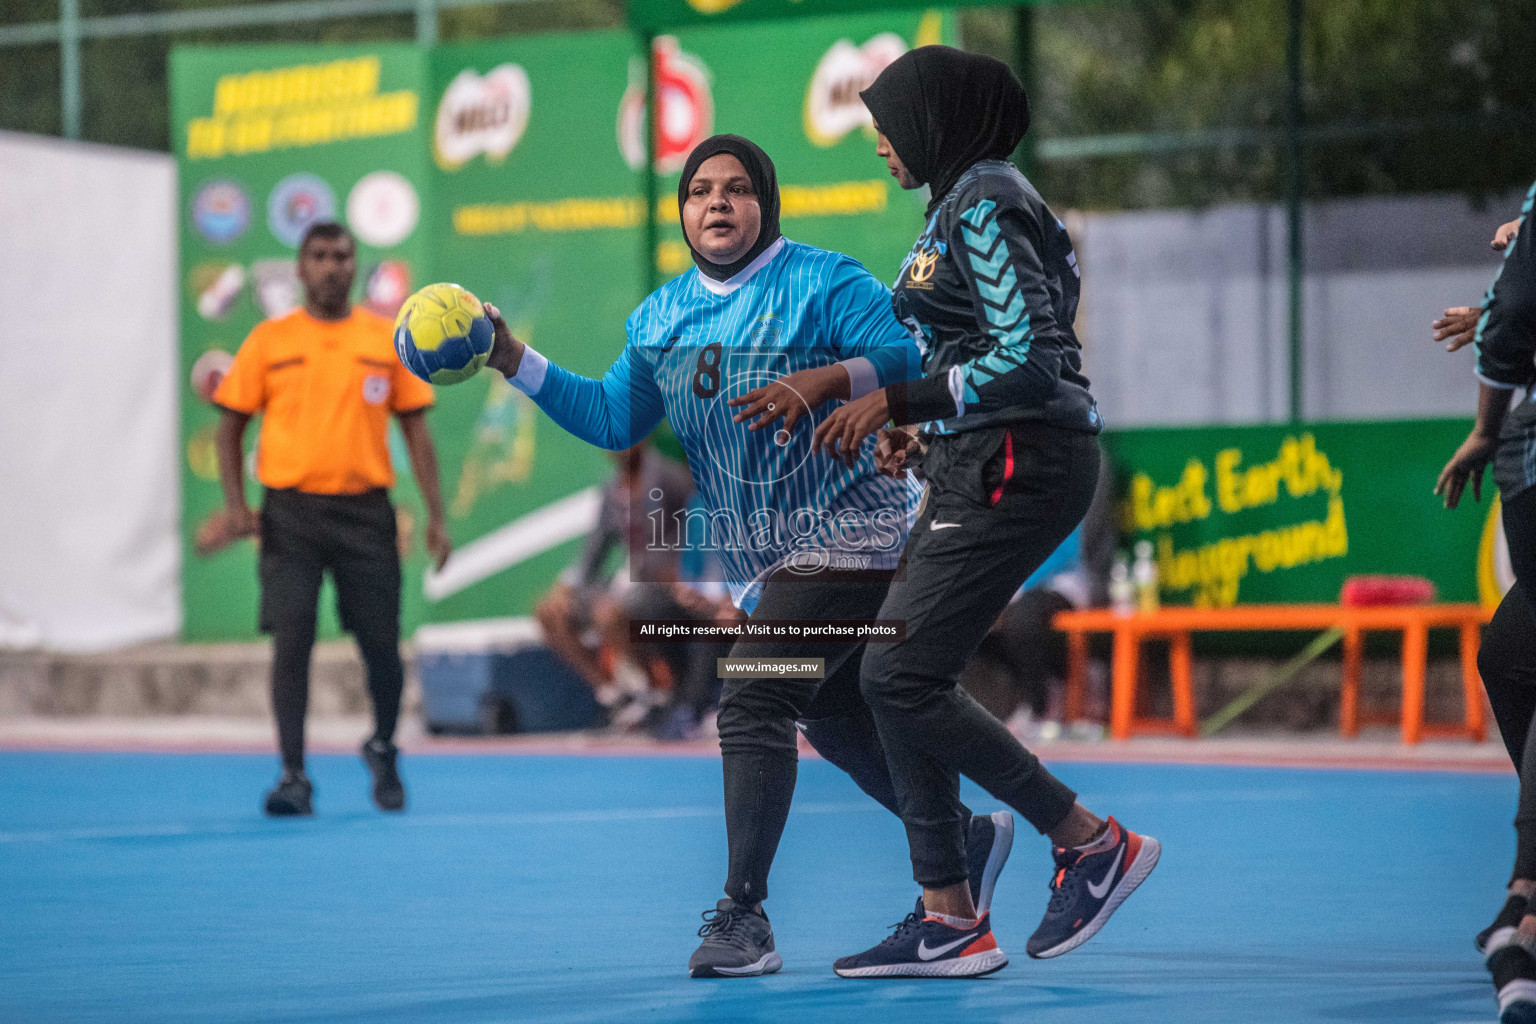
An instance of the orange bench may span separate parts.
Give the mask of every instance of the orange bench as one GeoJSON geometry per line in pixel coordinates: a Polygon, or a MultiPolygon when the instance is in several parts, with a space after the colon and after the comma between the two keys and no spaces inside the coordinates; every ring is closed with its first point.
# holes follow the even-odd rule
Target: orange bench
{"type": "Polygon", "coordinates": [[[1476,664],[1481,626],[1490,615],[1478,604],[1439,604],[1369,607],[1315,604],[1309,605],[1244,605],[1227,608],[1166,607],[1154,612],[1121,615],[1107,609],[1060,612],[1054,617],[1054,626],[1068,637],[1068,673],[1065,710],[1068,721],[1083,717],[1089,633],[1110,633],[1113,637],[1111,736],[1121,740],[1138,733],[1197,736],[1192,680],[1191,633],[1198,631],[1318,631],[1336,628],[1343,630],[1342,734],[1353,738],[1360,729],[1359,693],[1363,634],[1374,631],[1401,631],[1403,691],[1401,725],[1403,743],[1416,744],[1425,736],[1464,736],[1481,742],[1487,734],[1481,683],[1476,664]],[[1459,630],[1465,713],[1464,723],[1444,725],[1424,723],[1424,707],[1428,630],[1449,627],[1459,630]],[[1141,642],[1150,638],[1168,638],[1174,714],[1171,719],[1144,718],[1136,715],[1141,642]]]}

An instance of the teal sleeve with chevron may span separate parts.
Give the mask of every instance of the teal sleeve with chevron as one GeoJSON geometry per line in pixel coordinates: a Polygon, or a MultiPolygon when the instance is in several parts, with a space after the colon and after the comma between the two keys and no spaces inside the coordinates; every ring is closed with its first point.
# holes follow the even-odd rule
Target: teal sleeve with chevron
{"type": "Polygon", "coordinates": [[[993,199],[982,199],[969,206],[954,222],[949,244],[957,265],[971,287],[978,327],[995,342],[987,352],[951,370],[950,387],[968,415],[1047,399],[1053,393],[1059,372],[1059,348],[1053,342],[1056,325],[1038,249],[1040,231],[1032,230],[1025,211],[1010,207],[1000,208],[993,199]]]}
{"type": "Polygon", "coordinates": [[[1519,232],[1507,248],[1500,269],[1485,295],[1482,312],[1475,330],[1476,372],[1485,383],[1507,389],[1526,386],[1533,377],[1532,359],[1536,351],[1536,253],[1531,231],[1527,227],[1536,198],[1536,184],[1527,194],[1521,211],[1519,232]]]}

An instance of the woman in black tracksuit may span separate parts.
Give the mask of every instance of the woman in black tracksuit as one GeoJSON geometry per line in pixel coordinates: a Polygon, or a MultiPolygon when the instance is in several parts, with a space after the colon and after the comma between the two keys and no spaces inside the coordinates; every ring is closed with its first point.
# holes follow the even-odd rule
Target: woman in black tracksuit
{"type": "Polygon", "coordinates": [[[1455,508],[1469,479],[1479,500],[1483,470],[1491,462],[1502,502],[1502,522],[1516,581],[1501,602],[1483,636],[1477,663],[1502,737],[1521,780],[1516,819],[1516,859],[1506,902],[1493,924],[1477,936],[1498,992],[1501,1020],[1508,1024],[1536,1022],[1536,905],[1529,902],[1536,890],[1536,696],[1536,520],[1536,302],[1536,233],[1525,227],[1536,192],[1534,184],[1523,205],[1519,232],[1506,250],[1505,261],[1485,300],[1475,335],[1480,390],[1475,427],[1443,470],[1435,487],[1448,508],[1455,508]],[[1526,389],[1524,399],[1511,410],[1511,398],[1516,388],[1526,389]]]}
{"type": "MultiPolygon", "coordinates": [[[[878,152],[903,188],[930,187],[927,221],[894,283],[893,310],[919,337],[925,377],[884,388],[838,409],[817,430],[816,443],[831,454],[855,453],[864,436],[888,423],[922,426],[920,435],[887,431],[881,443],[893,471],[917,459],[928,490],[879,618],[906,622],[905,640],[868,648],[860,680],[885,748],[924,901],[891,940],[838,964],[839,974],[937,973],[932,954],[960,929],[980,935],[988,929],[965,897],[959,777],[962,773],[1011,806],[1052,839],[1056,863],[1049,908],[1026,949],[1034,957],[1060,956],[1088,940],[1157,863],[1159,843],[1094,816],[1001,725],[957,687],[958,674],[1021,584],[1080,523],[1093,497],[1098,476],[1100,415],[1090,394],[1072,324],[1079,298],[1076,260],[1065,228],[1009,158],[1028,126],[1028,101],[1013,74],[999,61],[945,47],[923,47],[893,62],[862,95],[880,133],[878,152]]],[[[984,973],[957,961],[944,974],[984,973]]],[[[982,948],[957,958],[987,964],[982,948]]]]}

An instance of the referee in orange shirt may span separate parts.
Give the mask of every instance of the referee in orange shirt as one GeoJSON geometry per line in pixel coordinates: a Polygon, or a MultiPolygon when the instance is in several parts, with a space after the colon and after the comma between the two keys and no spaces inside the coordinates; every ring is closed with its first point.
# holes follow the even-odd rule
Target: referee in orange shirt
{"type": "Polygon", "coordinates": [[[304,771],[304,730],[321,574],[328,569],[336,586],[341,623],[354,636],[365,664],[376,726],[361,752],[373,778],[373,799],[383,811],[403,810],[405,798],[393,742],[403,687],[403,667],[399,653],[401,576],[395,512],[386,489],[395,481],[386,443],[389,414],[398,415],[412,467],[428,511],[427,548],[439,568],[449,554],[435,451],[424,413],[434,403],[431,387],[408,372],[394,354],[390,321],[350,304],[356,270],[354,238],[337,222],[319,222],[308,229],[300,245],[297,270],[305,298],[301,309],[258,325],[244,342],[212,399],[223,411],[216,442],[225,507],[199,532],[199,550],[212,550],[246,536],[259,535],[260,629],[273,635],[272,696],[283,765],[283,777],[265,800],[268,815],[310,815],[313,788],[304,771]],[[247,505],[242,478],[242,441],[249,421],[262,412],[256,473],[266,492],[259,516],[247,505]]]}

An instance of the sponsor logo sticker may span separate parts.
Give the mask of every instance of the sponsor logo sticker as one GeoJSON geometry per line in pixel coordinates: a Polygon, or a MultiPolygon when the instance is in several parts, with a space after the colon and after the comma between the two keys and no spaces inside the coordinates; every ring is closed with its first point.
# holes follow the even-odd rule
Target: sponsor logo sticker
{"type": "Polygon", "coordinates": [[[346,213],[348,223],[359,239],[370,246],[385,248],[400,244],[413,232],[419,220],[420,204],[416,190],[406,178],[393,171],[381,170],[369,173],[359,180],[348,195],[346,213]]]}
{"type": "Polygon", "coordinates": [[[228,352],[218,348],[210,348],[201,354],[194,363],[190,375],[191,387],[200,399],[211,404],[215,393],[233,363],[233,356],[228,352]]]}
{"type": "Polygon", "coordinates": [[[818,63],[807,88],[803,115],[805,135],[815,146],[826,148],[835,145],[851,132],[861,128],[873,130],[873,118],[858,95],[888,66],[908,50],[907,44],[898,34],[888,32],[876,35],[859,47],[847,39],[840,39],[831,46],[818,63]]]}
{"type": "Polygon", "coordinates": [[[244,268],[238,263],[211,262],[197,265],[189,274],[189,290],[194,299],[198,313],[205,321],[221,321],[228,316],[244,289],[247,278],[244,268]]]}
{"type": "Polygon", "coordinates": [[[906,268],[908,287],[930,290],[933,286],[931,281],[939,254],[938,248],[921,250],[913,254],[906,268]]]}
{"type": "Polygon", "coordinates": [[[366,278],[364,303],[369,309],[381,315],[394,318],[410,293],[411,279],[409,266],[402,260],[386,260],[371,269],[366,278]]]}
{"type": "Polygon", "coordinates": [[[291,259],[270,259],[253,262],[251,273],[254,280],[254,296],[256,304],[267,318],[282,317],[300,306],[302,295],[301,284],[298,277],[296,261],[291,259]]]}
{"type": "Polygon", "coordinates": [[[274,188],[268,197],[268,225],[273,235],[285,245],[296,248],[308,227],[317,221],[334,219],[336,212],[335,196],[327,182],[314,174],[298,173],[283,178],[274,188]]]}
{"type": "Polygon", "coordinates": [[[433,140],[435,161],[445,170],[457,170],[482,152],[490,162],[501,163],[511,153],[525,132],[531,113],[531,85],[525,70],[517,64],[503,63],[482,76],[472,69],[464,69],[451,81],[438,105],[433,140]]]}
{"type": "Polygon", "coordinates": [[[240,237],[249,227],[251,213],[249,199],[237,183],[226,180],[216,180],[203,185],[194,195],[191,213],[194,226],[207,240],[216,244],[226,244],[240,237]]]}
{"type": "Polygon", "coordinates": [[[382,404],[390,395],[390,379],[385,375],[371,374],[364,379],[362,390],[362,395],[366,403],[373,405],[382,404]]]}

